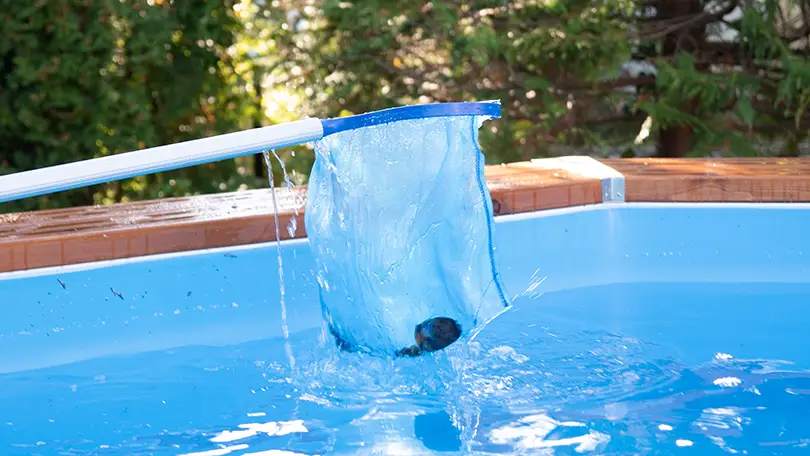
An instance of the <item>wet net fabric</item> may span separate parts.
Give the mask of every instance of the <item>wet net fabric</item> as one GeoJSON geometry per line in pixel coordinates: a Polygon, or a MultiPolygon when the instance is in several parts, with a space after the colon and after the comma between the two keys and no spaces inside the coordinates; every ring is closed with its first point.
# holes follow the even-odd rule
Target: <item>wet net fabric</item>
{"type": "Polygon", "coordinates": [[[508,303],[498,277],[493,245],[493,223],[490,197],[483,175],[484,159],[477,145],[479,128],[485,119],[478,116],[456,116],[405,120],[341,132],[327,136],[316,144],[316,157],[308,184],[306,216],[307,235],[317,264],[317,275],[323,316],[333,332],[351,349],[370,352],[391,353],[414,344],[414,327],[422,321],[437,316],[452,318],[460,323],[463,337],[504,310],[508,303]]]}

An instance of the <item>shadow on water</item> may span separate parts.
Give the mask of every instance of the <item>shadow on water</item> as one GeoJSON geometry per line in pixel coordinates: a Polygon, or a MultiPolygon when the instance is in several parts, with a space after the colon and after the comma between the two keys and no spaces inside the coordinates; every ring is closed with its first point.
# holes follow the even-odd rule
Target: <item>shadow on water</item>
{"type": "Polygon", "coordinates": [[[428,449],[439,452],[447,452],[460,451],[462,447],[461,434],[460,430],[455,426],[449,414],[443,410],[439,412],[433,412],[417,415],[414,419],[414,431],[415,435],[428,449]]]}

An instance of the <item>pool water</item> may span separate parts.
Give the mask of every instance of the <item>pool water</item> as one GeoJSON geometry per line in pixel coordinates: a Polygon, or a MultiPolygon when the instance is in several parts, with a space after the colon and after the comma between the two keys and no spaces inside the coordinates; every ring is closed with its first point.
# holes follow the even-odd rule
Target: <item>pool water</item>
{"type": "Polygon", "coordinates": [[[433,356],[396,360],[339,352],[322,329],[295,332],[290,339],[296,362],[291,370],[281,338],[218,347],[196,346],[87,360],[65,365],[0,375],[0,455],[168,454],[232,455],[359,454],[685,454],[807,454],[810,438],[810,359],[803,333],[810,325],[810,313],[802,310],[810,300],[809,283],[656,283],[616,283],[537,294],[534,287],[519,295],[512,308],[474,337],[433,356]]]}

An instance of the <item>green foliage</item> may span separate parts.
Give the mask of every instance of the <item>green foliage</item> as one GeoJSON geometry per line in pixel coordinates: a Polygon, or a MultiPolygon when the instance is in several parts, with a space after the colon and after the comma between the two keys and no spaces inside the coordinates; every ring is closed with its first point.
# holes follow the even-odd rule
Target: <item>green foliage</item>
{"type": "MultiPolygon", "coordinates": [[[[43,0],[36,2],[7,2],[0,7],[0,140],[0,174],[313,116],[335,117],[413,103],[497,99],[503,103],[502,119],[486,124],[480,135],[490,163],[573,153],[634,156],[656,147],[658,153],[678,156],[796,154],[810,132],[810,15],[810,0],[715,0],[697,3],[691,0],[526,0],[514,3],[497,0],[322,0],[115,1],[43,0]]],[[[180,170],[26,201],[1,210],[108,202],[266,186],[260,162],[244,159],[180,170]]],[[[310,145],[278,151],[296,184],[304,184],[314,157],[310,145]]],[[[281,183],[281,168],[275,164],[273,179],[281,183]]]]}
{"type": "Polygon", "coordinates": [[[276,16],[297,10],[294,23],[307,22],[304,30],[291,25],[277,43],[277,52],[285,58],[275,69],[289,74],[293,66],[303,70],[283,82],[286,90],[310,89],[305,112],[322,116],[345,112],[362,112],[401,104],[498,98],[504,103],[503,118],[481,134],[490,163],[559,153],[592,152],[597,148],[623,151],[645,146],[634,141],[646,117],[652,117],[654,127],[646,142],[662,141],[661,131],[684,127],[691,140],[690,149],[675,151],[682,155],[700,155],[720,150],[749,156],[752,144],[766,147],[782,137],[794,144],[806,137],[810,86],[807,39],[810,34],[810,4],[807,0],[747,2],[728,0],[705,2],[695,10],[695,2],[681,0],[639,1],[531,0],[522,2],[433,0],[428,2],[383,0],[363,1],[327,0],[317,7],[301,1],[275,1],[270,8],[276,16]],[[651,70],[631,71],[627,63],[646,64],[651,70]]]}
{"type": "MultiPolygon", "coordinates": [[[[298,33],[289,26],[295,17],[294,12],[249,0],[245,0],[236,5],[237,16],[246,26],[239,34],[231,52],[234,62],[231,81],[233,89],[243,98],[250,101],[241,112],[242,119],[249,121],[250,126],[256,127],[293,121],[312,114],[309,108],[303,101],[308,92],[305,88],[294,88],[289,85],[289,80],[301,74],[304,70],[294,62],[302,60],[307,50],[308,37],[303,33],[306,29],[299,24],[298,33]]],[[[276,152],[287,168],[290,182],[296,186],[304,183],[314,160],[311,145],[299,145],[276,152]]],[[[284,184],[284,172],[274,156],[272,161],[273,179],[276,186],[284,184]]],[[[253,167],[254,174],[264,175],[264,170],[255,167],[265,168],[261,157],[253,167]]],[[[267,187],[267,180],[256,182],[258,187],[267,187]]]]}
{"type": "MultiPolygon", "coordinates": [[[[0,48],[0,175],[191,139],[237,128],[239,97],[231,92],[225,70],[231,63],[224,51],[232,44],[241,25],[232,13],[233,1],[126,1],[42,0],[35,2],[4,2],[0,8],[0,23],[3,31],[0,48]]],[[[246,180],[237,171],[236,162],[229,161],[51,195],[3,205],[5,211],[119,201],[235,189],[246,180]]]]}

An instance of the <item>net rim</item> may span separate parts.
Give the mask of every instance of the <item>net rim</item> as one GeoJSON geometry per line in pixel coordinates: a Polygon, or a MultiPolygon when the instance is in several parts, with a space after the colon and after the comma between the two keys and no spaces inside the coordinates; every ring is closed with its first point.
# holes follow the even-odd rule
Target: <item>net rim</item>
{"type": "Polygon", "coordinates": [[[501,108],[499,99],[494,101],[470,102],[452,102],[402,106],[356,115],[322,120],[323,132],[324,137],[345,131],[406,120],[437,117],[468,116],[485,116],[491,118],[500,118],[501,108]]]}

